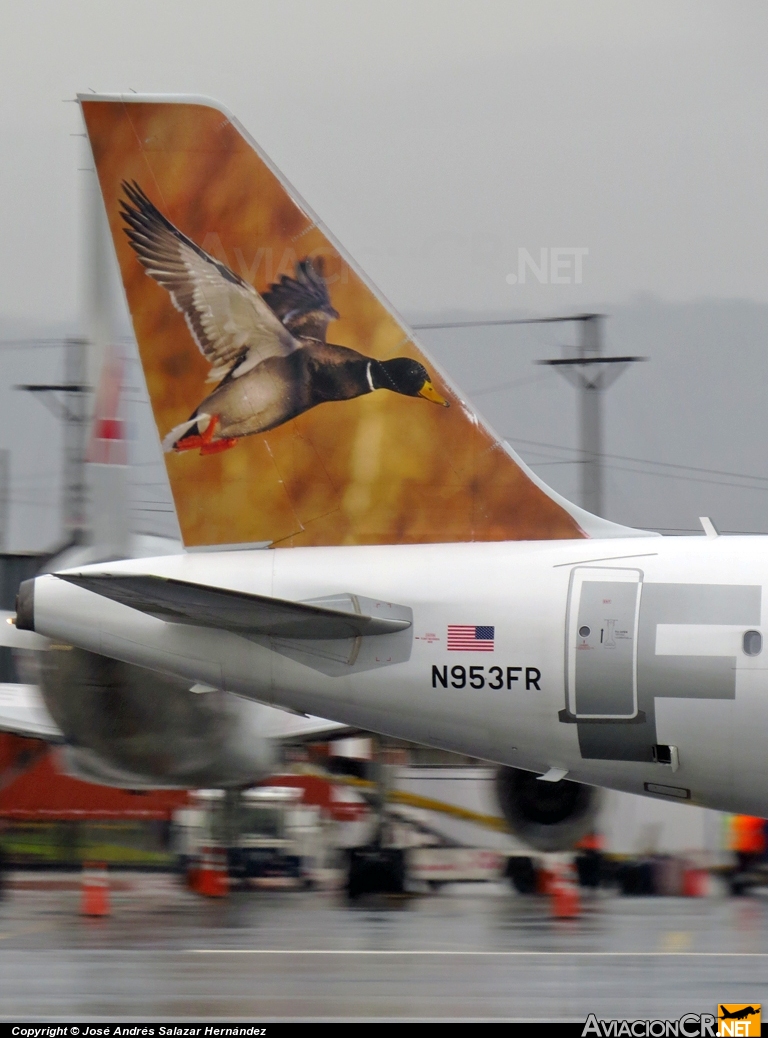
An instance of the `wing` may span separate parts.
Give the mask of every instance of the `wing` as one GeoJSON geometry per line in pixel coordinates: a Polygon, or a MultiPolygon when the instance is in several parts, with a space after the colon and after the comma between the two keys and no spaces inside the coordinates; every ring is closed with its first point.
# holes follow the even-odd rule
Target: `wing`
{"type": "Polygon", "coordinates": [[[255,290],[225,265],[214,259],[177,229],[152,203],[136,182],[122,182],[126,198],[121,200],[121,214],[127,225],[125,231],[140,261],[148,274],[168,291],[175,306],[184,316],[193,338],[212,367],[206,381],[218,381],[227,374],[240,375],[270,356],[288,354],[298,347],[297,342],[255,290]]]}
{"type": "Polygon", "coordinates": [[[325,341],[328,322],[340,316],[332,306],[324,274],[323,257],[307,258],[295,264],[295,274],[293,278],[283,274],[279,282],[273,283],[263,298],[283,324],[296,337],[302,339],[308,338],[325,341]]]}

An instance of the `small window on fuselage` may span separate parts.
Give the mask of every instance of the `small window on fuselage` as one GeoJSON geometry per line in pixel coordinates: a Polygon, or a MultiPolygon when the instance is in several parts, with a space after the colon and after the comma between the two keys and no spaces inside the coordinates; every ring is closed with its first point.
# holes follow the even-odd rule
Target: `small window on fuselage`
{"type": "Polygon", "coordinates": [[[760,632],[754,630],[746,631],[743,637],[743,650],[746,655],[751,656],[756,656],[761,653],[763,640],[760,632]]]}

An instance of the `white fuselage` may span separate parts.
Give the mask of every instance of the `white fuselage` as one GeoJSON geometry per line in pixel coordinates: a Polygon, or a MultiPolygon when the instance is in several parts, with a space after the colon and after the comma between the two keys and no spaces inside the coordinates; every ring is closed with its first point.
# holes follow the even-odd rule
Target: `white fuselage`
{"type": "Polygon", "coordinates": [[[414,611],[406,651],[390,652],[387,638],[365,638],[366,647],[275,642],[265,637],[247,638],[220,630],[166,623],[51,576],[36,580],[35,627],[41,634],[91,651],[346,724],[528,770],[561,769],[580,782],[760,815],[768,815],[768,648],[751,656],[744,651],[745,632],[762,633],[762,604],[768,583],[768,539],[756,537],[633,538],[626,539],[316,548],[193,553],[90,567],[101,572],[152,574],[297,602],[348,592],[408,606],[414,611]],[[448,625],[481,626],[485,651],[447,647],[448,625]]]}

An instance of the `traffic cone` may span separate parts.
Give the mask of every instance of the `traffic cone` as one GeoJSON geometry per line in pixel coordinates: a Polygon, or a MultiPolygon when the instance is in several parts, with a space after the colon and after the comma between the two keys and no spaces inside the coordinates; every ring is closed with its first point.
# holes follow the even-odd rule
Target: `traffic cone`
{"type": "Polygon", "coordinates": [[[551,896],[552,892],[552,887],[554,880],[554,874],[551,868],[544,866],[540,866],[536,871],[536,894],[543,896],[551,896]]]}
{"type": "Polygon", "coordinates": [[[193,892],[198,893],[199,891],[199,858],[194,858],[189,864],[186,871],[185,880],[188,888],[193,892]]]}
{"type": "Polygon", "coordinates": [[[228,873],[226,857],[226,850],[222,848],[207,847],[203,849],[200,867],[197,873],[196,891],[203,896],[212,897],[223,897],[228,895],[228,873]]]}
{"type": "Polygon", "coordinates": [[[110,915],[110,904],[109,887],[106,864],[101,862],[83,862],[83,868],[81,886],[81,915],[89,917],[104,917],[110,915]]]}
{"type": "Polygon", "coordinates": [[[554,918],[576,918],[580,913],[580,896],[574,873],[573,865],[569,863],[558,867],[554,872],[550,885],[552,914],[554,918]]]}
{"type": "Polygon", "coordinates": [[[694,867],[687,867],[683,873],[683,896],[692,897],[702,897],[707,895],[708,891],[708,874],[706,870],[694,867]]]}

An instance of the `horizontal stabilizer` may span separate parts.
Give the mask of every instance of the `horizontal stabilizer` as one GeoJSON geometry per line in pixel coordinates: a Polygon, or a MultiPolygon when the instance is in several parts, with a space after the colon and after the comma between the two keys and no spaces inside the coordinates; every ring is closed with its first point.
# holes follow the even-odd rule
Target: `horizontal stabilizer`
{"type": "Polygon", "coordinates": [[[15,613],[8,611],[0,611],[0,647],[15,649],[30,650],[47,649],[49,642],[45,637],[31,631],[18,629],[15,624],[15,613]]]}
{"type": "Polygon", "coordinates": [[[34,685],[3,683],[0,687],[0,731],[8,732],[18,735],[44,740],[50,742],[62,742],[64,738],[63,734],[51,717],[46,707],[39,689],[34,685]]]}
{"type": "Polygon", "coordinates": [[[259,733],[266,738],[284,744],[297,744],[326,742],[358,734],[360,730],[341,723],[331,721],[311,715],[299,714],[260,703],[259,733]]]}
{"type": "Polygon", "coordinates": [[[61,579],[141,612],[169,622],[226,630],[239,634],[269,636],[287,639],[331,640],[391,634],[408,629],[411,625],[410,610],[353,595],[338,595],[314,602],[294,602],[152,575],[81,573],[56,574],[61,579]]]}

